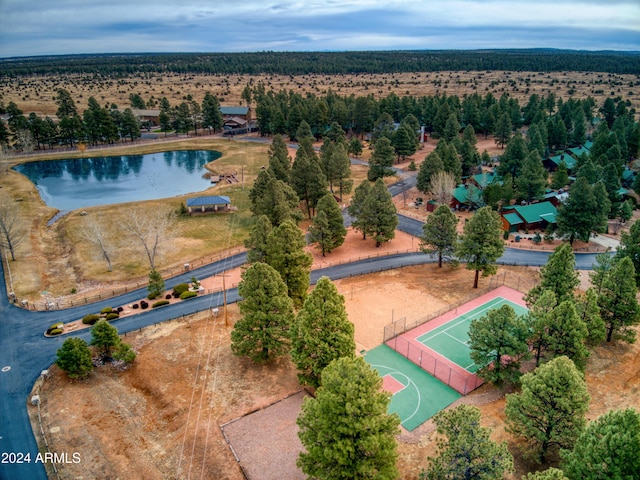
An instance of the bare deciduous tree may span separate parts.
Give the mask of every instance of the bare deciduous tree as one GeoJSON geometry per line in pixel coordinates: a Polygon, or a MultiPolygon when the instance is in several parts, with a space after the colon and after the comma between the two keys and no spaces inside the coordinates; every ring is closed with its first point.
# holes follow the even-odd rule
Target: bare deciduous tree
{"type": "Polygon", "coordinates": [[[175,212],[164,210],[135,210],[130,212],[121,222],[122,228],[138,241],[145,253],[150,264],[150,270],[156,270],[156,259],[163,245],[167,243],[172,237],[171,229],[175,219],[175,212]]]}
{"type": "Polygon", "coordinates": [[[438,204],[449,205],[452,198],[452,192],[456,185],[455,177],[452,173],[442,170],[435,173],[431,178],[429,190],[433,198],[438,204]]]}
{"type": "Polygon", "coordinates": [[[111,257],[114,246],[112,238],[109,235],[106,226],[98,220],[94,218],[88,218],[85,223],[85,224],[80,227],[80,233],[81,237],[92,244],[99,252],[101,256],[108,264],[108,272],[112,271],[111,257]]]}
{"type": "Polygon", "coordinates": [[[12,261],[15,261],[15,249],[25,237],[27,233],[23,226],[18,206],[14,200],[6,195],[0,195],[0,246],[9,250],[12,261]]]}

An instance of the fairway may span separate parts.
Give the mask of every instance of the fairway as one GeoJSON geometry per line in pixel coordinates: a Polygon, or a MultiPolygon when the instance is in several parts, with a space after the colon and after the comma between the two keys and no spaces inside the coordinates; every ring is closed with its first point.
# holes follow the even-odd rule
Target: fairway
{"type": "Polygon", "coordinates": [[[388,413],[397,413],[401,420],[401,426],[410,431],[416,428],[437,413],[461,397],[459,393],[438,380],[416,365],[384,344],[367,352],[364,358],[379,374],[383,379],[384,388],[393,394],[388,413]]]}
{"type": "Polygon", "coordinates": [[[483,304],[463,314],[457,316],[436,328],[416,337],[417,341],[446,358],[450,360],[470,373],[474,373],[484,365],[476,365],[471,358],[469,344],[469,327],[472,321],[482,318],[490,311],[507,305],[514,309],[517,316],[524,315],[527,311],[526,307],[515,303],[502,297],[496,297],[483,304]]]}

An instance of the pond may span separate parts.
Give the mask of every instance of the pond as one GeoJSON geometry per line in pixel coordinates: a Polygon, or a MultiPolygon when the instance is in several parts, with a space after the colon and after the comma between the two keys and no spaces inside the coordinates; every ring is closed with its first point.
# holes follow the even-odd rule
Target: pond
{"type": "Polygon", "coordinates": [[[30,162],[14,166],[15,170],[23,174],[35,184],[44,202],[49,206],[62,211],[68,211],[86,207],[172,197],[205,190],[210,186],[210,181],[202,176],[207,172],[204,165],[221,157],[220,151],[187,150],[185,151],[172,151],[150,154],[39,161],[30,162]]]}

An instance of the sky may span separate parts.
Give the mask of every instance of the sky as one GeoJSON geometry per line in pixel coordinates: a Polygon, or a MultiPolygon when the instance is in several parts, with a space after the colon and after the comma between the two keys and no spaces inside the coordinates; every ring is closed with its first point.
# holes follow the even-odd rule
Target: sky
{"type": "Polygon", "coordinates": [[[92,53],[171,52],[327,51],[513,48],[556,48],[582,50],[640,50],[640,0],[634,0],[370,0],[101,0],[0,0],[0,57],[92,53]]]}

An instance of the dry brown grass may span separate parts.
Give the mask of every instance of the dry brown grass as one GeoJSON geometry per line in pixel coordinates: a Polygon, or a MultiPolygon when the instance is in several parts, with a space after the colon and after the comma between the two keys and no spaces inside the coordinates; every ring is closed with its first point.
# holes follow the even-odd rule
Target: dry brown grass
{"type": "Polygon", "coordinates": [[[496,71],[468,72],[451,71],[414,73],[286,76],[282,75],[195,75],[175,74],[149,75],[139,74],[117,79],[98,79],[84,75],[23,77],[18,79],[3,79],[0,85],[0,99],[6,103],[13,101],[24,111],[53,116],[57,108],[54,98],[58,89],[65,88],[77,102],[79,111],[83,111],[92,95],[101,104],[106,106],[115,103],[122,108],[129,106],[128,96],[132,93],[139,93],[145,101],[153,97],[158,100],[165,96],[173,105],[180,104],[188,94],[200,103],[207,92],[217,96],[223,105],[241,105],[241,93],[246,85],[263,83],[266,89],[294,91],[303,95],[309,92],[322,97],[330,90],[340,95],[352,95],[359,96],[372,94],[378,99],[394,92],[399,96],[454,95],[461,97],[475,93],[484,95],[490,92],[497,97],[505,93],[524,104],[533,92],[543,96],[553,92],[557,97],[568,98],[570,89],[575,99],[592,95],[600,106],[608,96],[619,95],[630,101],[632,107],[639,109],[637,76],[628,74],[611,74],[591,72],[517,72],[496,71]]]}

